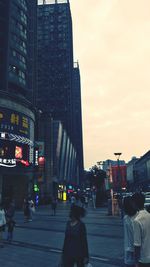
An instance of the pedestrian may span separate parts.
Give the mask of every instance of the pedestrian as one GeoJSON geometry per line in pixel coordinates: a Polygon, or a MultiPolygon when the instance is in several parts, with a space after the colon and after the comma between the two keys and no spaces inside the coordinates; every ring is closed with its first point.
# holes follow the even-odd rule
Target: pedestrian
{"type": "Polygon", "coordinates": [[[15,204],[14,200],[11,200],[8,205],[7,209],[6,210],[6,215],[5,213],[6,217],[6,220],[10,218],[13,218],[15,213],[15,204]]]}
{"type": "Polygon", "coordinates": [[[85,207],[88,208],[88,195],[85,195],[85,207]]]}
{"type": "Polygon", "coordinates": [[[135,192],[137,193],[133,194],[132,198],[135,206],[138,210],[139,211],[137,216],[136,217],[133,222],[134,230],[134,240],[135,254],[136,266],[139,267],[150,267],[150,213],[149,213],[144,209],[145,195],[141,193],[135,192]]]}
{"type": "Polygon", "coordinates": [[[24,218],[24,222],[28,222],[30,218],[30,212],[28,199],[25,198],[23,204],[24,218]]]}
{"type": "Polygon", "coordinates": [[[56,213],[57,203],[57,199],[56,198],[52,198],[52,204],[51,202],[52,211],[52,215],[54,215],[55,217],[56,213]]]}
{"type": "Polygon", "coordinates": [[[71,198],[71,206],[74,205],[75,205],[76,201],[76,199],[74,195],[72,195],[71,198]]]}
{"type": "Polygon", "coordinates": [[[131,196],[128,196],[124,198],[123,203],[123,208],[125,215],[123,219],[124,225],[124,262],[126,267],[135,267],[134,247],[134,236],[133,225],[133,221],[135,218],[137,214],[137,209],[136,209],[132,200],[131,196]]]}
{"type": "Polygon", "coordinates": [[[81,220],[81,218],[85,216],[85,209],[76,205],[71,206],[70,215],[70,219],[67,223],[65,234],[62,257],[61,262],[63,267],[73,267],[75,263],[77,267],[84,267],[89,261],[89,257],[87,240],[86,229],[85,225],[81,220]]]}
{"type": "Polygon", "coordinates": [[[13,233],[14,227],[16,223],[15,222],[12,218],[9,218],[7,221],[8,232],[7,235],[7,241],[11,243],[13,238],[13,233]]]}
{"type": "Polygon", "coordinates": [[[81,195],[80,199],[82,207],[84,208],[85,204],[85,199],[84,195],[81,195]]]}
{"type": "Polygon", "coordinates": [[[0,248],[3,248],[4,247],[3,242],[3,233],[5,230],[6,221],[4,207],[3,209],[3,205],[4,204],[0,203],[0,248]]]}
{"type": "Polygon", "coordinates": [[[30,198],[28,201],[29,206],[29,210],[30,216],[29,221],[32,221],[33,219],[33,215],[35,212],[35,206],[34,201],[30,198]]]}

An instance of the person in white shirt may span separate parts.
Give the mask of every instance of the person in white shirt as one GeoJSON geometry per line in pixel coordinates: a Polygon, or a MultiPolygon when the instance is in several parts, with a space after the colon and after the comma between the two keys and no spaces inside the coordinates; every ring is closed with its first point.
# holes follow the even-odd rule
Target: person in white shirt
{"type": "Polygon", "coordinates": [[[147,212],[144,208],[145,197],[144,194],[140,193],[135,193],[132,197],[132,199],[134,202],[139,211],[137,216],[136,217],[133,222],[134,230],[134,242],[135,252],[136,266],[139,267],[150,267],[150,213],[147,212]]]}
{"type": "Polygon", "coordinates": [[[133,225],[133,221],[135,218],[137,214],[137,210],[134,205],[132,200],[131,196],[128,196],[123,199],[123,210],[125,213],[125,215],[123,219],[124,227],[124,262],[126,267],[135,267],[134,246],[134,240],[133,225]]]}
{"type": "Polygon", "coordinates": [[[4,228],[6,224],[5,211],[4,211],[2,203],[0,203],[0,246],[2,249],[3,245],[3,234],[4,228]]]}

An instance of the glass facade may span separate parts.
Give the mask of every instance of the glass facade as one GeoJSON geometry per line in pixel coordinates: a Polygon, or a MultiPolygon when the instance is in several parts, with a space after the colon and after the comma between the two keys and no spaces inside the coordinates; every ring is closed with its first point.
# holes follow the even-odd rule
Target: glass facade
{"type": "Polygon", "coordinates": [[[37,1],[35,0],[32,1],[28,0],[20,0],[4,1],[0,0],[0,21],[4,22],[1,24],[0,32],[2,36],[3,41],[0,50],[0,58],[1,56],[0,65],[1,72],[3,82],[0,82],[0,90],[6,91],[15,94],[24,96],[31,100],[31,96],[34,96],[33,92],[36,87],[36,56],[35,58],[36,50],[36,36],[37,32],[36,29],[37,1]],[[31,72],[32,74],[32,80],[31,77],[31,72]]]}
{"type": "Polygon", "coordinates": [[[57,4],[39,5],[38,8],[38,72],[38,97],[37,102],[40,109],[51,113],[54,119],[60,120],[68,131],[71,132],[72,110],[72,80],[73,58],[72,30],[72,23],[69,3],[63,3],[61,4],[57,4]]]}

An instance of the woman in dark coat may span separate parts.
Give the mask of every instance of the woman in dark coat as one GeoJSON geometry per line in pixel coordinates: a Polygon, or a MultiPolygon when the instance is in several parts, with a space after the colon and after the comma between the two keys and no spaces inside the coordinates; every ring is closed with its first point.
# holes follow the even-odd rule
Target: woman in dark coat
{"type": "Polygon", "coordinates": [[[71,207],[70,215],[70,219],[67,223],[64,242],[62,259],[64,267],[73,267],[75,263],[78,267],[84,267],[85,264],[88,263],[89,259],[88,246],[87,242],[86,229],[85,225],[80,219],[85,216],[85,210],[82,208],[78,206],[75,205],[71,207]]]}

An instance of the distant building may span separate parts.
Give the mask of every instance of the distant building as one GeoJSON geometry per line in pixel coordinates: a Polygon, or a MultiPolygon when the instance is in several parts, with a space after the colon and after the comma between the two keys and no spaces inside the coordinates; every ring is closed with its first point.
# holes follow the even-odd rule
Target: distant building
{"type": "Polygon", "coordinates": [[[127,163],[127,180],[128,188],[129,190],[133,190],[134,186],[135,178],[135,163],[137,162],[138,158],[134,157],[127,163]]]}
{"type": "Polygon", "coordinates": [[[134,177],[134,182],[135,180],[134,187],[136,190],[139,189],[145,191],[149,191],[150,187],[150,151],[148,151],[135,162],[134,177]]]}

